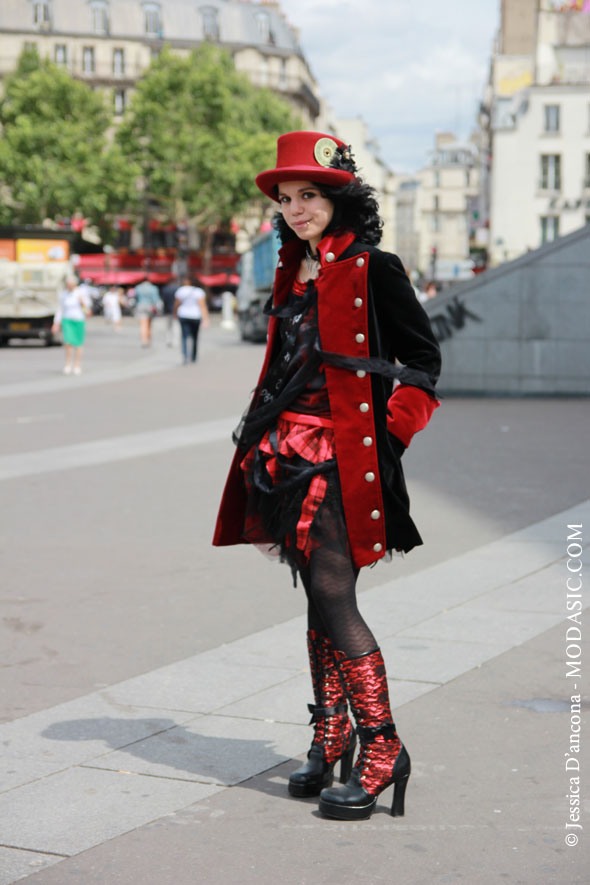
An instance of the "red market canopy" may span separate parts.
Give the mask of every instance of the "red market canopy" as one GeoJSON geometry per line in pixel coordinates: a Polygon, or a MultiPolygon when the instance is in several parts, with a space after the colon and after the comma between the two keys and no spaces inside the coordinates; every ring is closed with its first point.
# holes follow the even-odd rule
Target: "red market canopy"
{"type": "Polygon", "coordinates": [[[237,286],[240,282],[240,278],[237,274],[221,273],[206,275],[197,273],[198,280],[202,284],[211,287],[221,287],[227,285],[237,286]]]}
{"type": "MultiPolygon", "coordinates": [[[[146,278],[145,272],[128,270],[116,270],[112,271],[83,269],[79,269],[79,274],[85,279],[89,279],[96,284],[101,285],[134,285],[146,278]]],[[[173,274],[167,273],[150,272],[147,276],[150,282],[157,284],[165,283],[173,278],[173,274]]]]}

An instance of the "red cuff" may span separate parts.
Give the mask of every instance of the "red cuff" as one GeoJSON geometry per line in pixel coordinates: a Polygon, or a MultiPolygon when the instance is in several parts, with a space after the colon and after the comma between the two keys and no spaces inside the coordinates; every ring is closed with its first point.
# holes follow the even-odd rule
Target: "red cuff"
{"type": "Polygon", "coordinates": [[[396,387],[388,402],[387,428],[389,432],[396,436],[407,448],[414,434],[426,427],[434,411],[440,404],[438,400],[416,387],[401,384],[396,387]]]}

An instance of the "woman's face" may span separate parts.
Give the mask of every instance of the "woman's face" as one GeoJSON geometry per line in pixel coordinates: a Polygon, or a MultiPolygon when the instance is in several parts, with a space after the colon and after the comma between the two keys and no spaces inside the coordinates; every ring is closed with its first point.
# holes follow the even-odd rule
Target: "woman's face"
{"type": "Polygon", "coordinates": [[[322,237],[324,231],[332,219],[334,212],[334,207],[331,201],[324,197],[316,185],[309,181],[291,181],[278,183],[278,195],[281,212],[286,223],[295,233],[301,239],[309,242],[311,247],[314,251],[322,237]]]}

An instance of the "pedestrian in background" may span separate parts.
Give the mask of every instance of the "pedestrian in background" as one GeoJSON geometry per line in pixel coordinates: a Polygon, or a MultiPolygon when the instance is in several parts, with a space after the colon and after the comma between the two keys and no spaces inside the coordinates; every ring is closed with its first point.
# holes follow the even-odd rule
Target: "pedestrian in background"
{"type": "Polygon", "coordinates": [[[350,147],[332,136],[311,132],[294,132],[279,137],[276,168],[257,175],[256,184],[280,206],[274,222],[283,243],[275,278],[265,360],[252,401],[235,436],[237,449],[223,495],[213,544],[255,543],[277,552],[302,582],[308,598],[308,647],[315,704],[311,707],[315,733],[306,764],[289,776],[289,792],[296,797],[320,795],[320,811],[331,818],[355,820],[370,818],[380,792],[395,783],[392,815],[403,815],[405,791],[411,768],[409,755],[398,737],[390,707],[384,662],[375,637],[357,608],[356,583],[361,566],[371,565],[392,550],[408,551],[423,542],[411,518],[400,458],[415,432],[425,427],[438,404],[434,390],[440,367],[440,351],[432,329],[398,257],[378,250],[382,226],[373,190],[359,180],[350,147]],[[361,752],[351,773],[356,736],[348,714],[347,700],[356,721],[361,752]],[[340,760],[342,788],[330,788],[334,767],[340,760]]]}
{"type": "Polygon", "coordinates": [[[121,329],[121,319],[122,315],[121,308],[121,300],[123,296],[123,292],[122,288],[112,285],[108,289],[103,296],[102,302],[105,320],[108,323],[112,323],[115,331],[119,332],[121,329]]]}
{"type": "Polygon", "coordinates": [[[135,286],[135,293],[136,305],[135,312],[139,319],[140,331],[141,347],[149,347],[152,342],[152,323],[153,317],[157,314],[160,303],[159,289],[151,282],[149,282],[147,275],[142,282],[135,286]]]}
{"type": "Polygon", "coordinates": [[[197,355],[199,330],[202,323],[204,329],[210,324],[205,291],[201,288],[194,286],[190,277],[186,275],[183,279],[182,284],[175,293],[175,304],[174,311],[180,323],[181,331],[181,341],[183,360],[185,364],[196,361],[197,355]],[[189,355],[189,341],[190,343],[190,358],[189,355]]]}
{"type": "Polygon", "coordinates": [[[166,319],[166,343],[169,348],[173,345],[174,312],[175,304],[175,295],[179,287],[179,281],[175,277],[162,287],[161,292],[161,298],[163,306],[163,314],[166,319]]]}
{"type": "Polygon", "coordinates": [[[61,327],[65,351],[65,364],[62,372],[67,375],[71,374],[80,375],[82,370],[81,366],[82,354],[86,330],[86,317],[92,315],[92,308],[91,299],[85,286],[79,284],[77,278],[72,275],[65,278],[65,288],[59,293],[59,302],[51,333],[56,334],[61,327]]]}
{"type": "Polygon", "coordinates": [[[434,281],[427,282],[423,291],[418,293],[418,298],[421,303],[426,303],[437,296],[437,287],[434,281]]]}

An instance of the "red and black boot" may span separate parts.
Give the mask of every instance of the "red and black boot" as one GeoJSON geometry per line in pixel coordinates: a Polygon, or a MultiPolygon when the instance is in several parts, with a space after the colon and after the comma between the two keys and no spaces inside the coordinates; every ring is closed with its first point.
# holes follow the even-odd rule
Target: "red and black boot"
{"type": "Polygon", "coordinates": [[[369,818],[376,805],[377,796],[389,786],[395,784],[391,815],[403,817],[405,792],[411,769],[410,757],[397,735],[391,712],[384,662],[380,650],[358,658],[347,659],[342,652],[334,651],[353,714],[356,720],[361,749],[350,779],[343,788],[323,789],[320,798],[319,809],[325,816],[345,820],[361,820],[369,818]]]}
{"type": "Polygon", "coordinates": [[[310,723],[314,725],[314,736],[306,763],[290,775],[288,788],[289,792],[294,797],[306,797],[318,795],[322,789],[332,784],[334,767],[341,760],[340,783],[346,783],[350,776],[356,741],[355,733],[349,718],[346,698],[330,639],[314,630],[309,630],[307,635],[310,666],[315,702],[308,706],[312,716],[310,723]]]}

